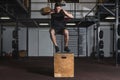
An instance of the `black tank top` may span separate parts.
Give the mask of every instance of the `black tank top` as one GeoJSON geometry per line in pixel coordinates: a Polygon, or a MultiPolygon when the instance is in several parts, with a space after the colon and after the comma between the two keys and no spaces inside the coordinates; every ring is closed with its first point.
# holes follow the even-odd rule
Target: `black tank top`
{"type": "Polygon", "coordinates": [[[64,18],[65,16],[62,10],[58,13],[55,13],[51,14],[51,27],[55,29],[61,29],[65,28],[66,23],[64,18]]]}

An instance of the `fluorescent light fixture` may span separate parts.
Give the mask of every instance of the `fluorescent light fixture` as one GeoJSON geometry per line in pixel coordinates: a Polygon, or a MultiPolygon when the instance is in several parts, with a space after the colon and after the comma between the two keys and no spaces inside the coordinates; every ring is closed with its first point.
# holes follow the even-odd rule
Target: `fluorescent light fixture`
{"type": "Polygon", "coordinates": [[[45,26],[49,25],[49,23],[39,23],[40,26],[45,26]]]}
{"type": "Polygon", "coordinates": [[[115,17],[107,17],[104,19],[115,19],[115,17]]]}
{"type": "Polygon", "coordinates": [[[10,17],[0,17],[0,19],[10,19],[10,17]]]}
{"type": "Polygon", "coordinates": [[[77,24],[73,23],[68,23],[65,25],[70,25],[73,26],[77,24]]]}

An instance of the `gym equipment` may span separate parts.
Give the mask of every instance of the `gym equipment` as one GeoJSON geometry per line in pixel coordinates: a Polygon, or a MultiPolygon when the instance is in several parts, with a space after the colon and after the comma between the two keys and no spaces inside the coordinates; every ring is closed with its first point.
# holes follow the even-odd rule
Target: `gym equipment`
{"type": "Polygon", "coordinates": [[[16,41],[17,40],[12,40],[12,48],[15,49],[18,45],[16,41]]]}
{"type": "Polygon", "coordinates": [[[54,77],[74,77],[74,54],[72,53],[55,53],[54,56],[54,77]]]}
{"type": "Polygon", "coordinates": [[[118,52],[117,59],[118,64],[120,64],[120,52],[118,52]]]}
{"type": "Polygon", "coordinates": [[[119,51],[120,49],[120,38],[118,38],[117,43],[117,47],[119,51]]]}
{"type": "Polygon", "coordinates": [[[99,52],[99,58],[102,59],[104,58],[104,52],[105,51],[101,50],[99,52]]]}
{"type": "Polygon", "coordinates": [[[42,8],[40,11],[42,15],[47,15],[51,12],[51,8],[47,6],[47,7],[42,8]]]}
{"type": "Polygon", "coordinates": [[[102,39],[103,37],[103,30],[100,30],[99,34],[99,38],[102,39]]]}
{"type": "Polygon", "coordinates": [[[100,37],[99,44],[99,56],[98,54],[99,58],[99,59],[103,59],[104,57],[104,49],[103,51],[104,46],[103,35],[104,34],[103,30],[100,30],[99,33],[99,39],[100,37]]]}
{"type": "Polygon", "coordinates": [[[103,40],[100,40],[99,43],[99,48],[102,49],[103,49],[104,45],[104,44],[103,40]]]}
{"type": "Polygon", "coordinates": [[[13,30],[13,34],[12,32],[13,38],[17,38],[18,35],[16,30],[13,30]]]}
{"type": "Polygon", "coordinates": [[[119,23],[117,30],[118,35],[120,36],[120,25],[119,23]]]}

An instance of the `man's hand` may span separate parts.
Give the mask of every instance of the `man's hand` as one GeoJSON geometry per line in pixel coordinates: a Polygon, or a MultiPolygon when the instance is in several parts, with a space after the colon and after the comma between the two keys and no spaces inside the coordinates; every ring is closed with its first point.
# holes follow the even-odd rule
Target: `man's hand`
{"type": "Polygon", "coordinates": [[[72,14],[68,13],[67,11],[62,9],[62,10],[67,17],[68,18],[74,18],[72,14]]]}

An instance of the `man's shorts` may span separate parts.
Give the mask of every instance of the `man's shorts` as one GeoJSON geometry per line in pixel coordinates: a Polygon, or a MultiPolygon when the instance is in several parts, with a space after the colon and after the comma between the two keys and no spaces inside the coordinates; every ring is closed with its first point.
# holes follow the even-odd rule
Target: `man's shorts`
{"type": "Polygon", "coordinates": [[[63,28],[59,29],[55,29],[55,34],[58,34],[63,35],[64,34],[64,30],[67,28],[63,28]]]}

